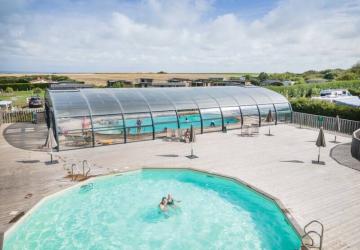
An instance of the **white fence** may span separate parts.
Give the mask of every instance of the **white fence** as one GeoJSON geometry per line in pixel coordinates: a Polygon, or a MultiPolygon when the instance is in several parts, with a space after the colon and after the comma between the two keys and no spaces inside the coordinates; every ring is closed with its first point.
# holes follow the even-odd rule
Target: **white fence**
{"type": "Polygon", "coordinates": [[[330,117],[318,115],[307,114],[305,113],[293,112],[292,123],[298,124],[302,127],[305,127],[318,128],[322,127],[326,130],[330,131],[334,131],[345,134],[352,135],[354,131],[360,128],[360,121],[356,121],[344,119],[338,119],[334,117],[330,117]]]}

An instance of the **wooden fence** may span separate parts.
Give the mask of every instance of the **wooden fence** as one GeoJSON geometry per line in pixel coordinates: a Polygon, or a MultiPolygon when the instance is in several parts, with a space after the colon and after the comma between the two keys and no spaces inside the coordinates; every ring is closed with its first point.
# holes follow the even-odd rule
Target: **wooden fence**
{"type": "Polygon", "coordinates": [[[44,120],[44,110],[43,108],[39,108],[37,109],[26,109],[11,111],[0,111],[0,125],[4,123],[28,122],[43,122],[44,120]]]}
{"type": "Polygon", "coordinates": [[[293,112],[292,121],[293,123],[298,124],[302,127],[306,127],[317,128],[323,127],[325,130],[337,132],[345,134],[352,135],[354,131],[360,128],[360,121],[356,121],[344,119],[338,119],[334,117],[330,117],[318,115],[307,114],[305,113],[293,112]]]}

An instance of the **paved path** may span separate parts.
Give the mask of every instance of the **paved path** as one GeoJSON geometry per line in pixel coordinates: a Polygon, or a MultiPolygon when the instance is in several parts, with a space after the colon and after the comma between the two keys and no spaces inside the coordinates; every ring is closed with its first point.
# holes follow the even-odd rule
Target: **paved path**
{"type": "Polygon", "coordinates": [[[360,171],[360,161],[353,157],[352,158],[351,151],[351,143],[345,143],[338,145],[331,149],[331,157],[339,163],[344,166],[352,168],[356,170],[360,171]]]}
{"type": "Polygon", "coordinates": [[[3,135],[7,142],[11,145],[18,148],[36,151],[42,151],[41,147],[45,142],[47,134],[47,128],[45,123],[36,124],[28,123],[15,123],[6,127],[3,132],[3,135]]]}
{"type": "MultiPolygon", "coordinates": [[[[275,136],[264,136],[268,128],[261,128],[259,136],[251,137],[241,137],[239,129],[225,133],[211,133],[198,136],[194,151],[200,158],[193,160],[184,157],[190,153],[190,144],[174,142],[166,142],[161,140],[141,142],[61,152],[57,155],[65,160],[67,164],[50,167],[43,164],[48,156],[44,153],[19,150],[10,146],[0,137],[0,150],[7,150],[7,155],[0,155],[0,195],[5,197],[5,202],[0,205],[0,218],[8,218],[7,214],[16,208],[27,209],[44,195],[54,192],[71,184],[64,180],[66,170],[73,162],[78,163],[86,158],[92,167],[92,174],[105,174],[144,167],[191,167],[219,173],[236,177],[249,183],[280,199],[301,226],[313,219],[317,219],[324,223],[325,227],[324,249],[360,249],[360,190],[360,172],[340,165],[330,157],[330,148],[335,145],[328,142],[334,138],[326,133],[327,147],[322,150],[321,158],[327,165],[314,165],[311,161],[317,158],[317,149],[314,144],[318,133],[312,130],[296,128],[292,126],[280,125],[272,128],[272,132],[275,136]],[[17,163],[16,158],[41,161],[33,164],[17,163]],[[30,201],[24,198],[30,187],[34,195],[30,201]],[[6,161],[7,165],[3,166],[6,161]]],[[[346,143],[350,142],[351,138],[338,137],[339,142],[346,143]]],[[[1,219],[3,228],[7,228],[6,220],[1,219]]]]}

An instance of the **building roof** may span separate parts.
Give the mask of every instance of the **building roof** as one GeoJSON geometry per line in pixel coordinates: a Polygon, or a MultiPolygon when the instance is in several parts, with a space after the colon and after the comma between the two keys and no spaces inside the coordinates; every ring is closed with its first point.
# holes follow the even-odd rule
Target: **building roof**
{"type": "Polygon", "coordinates": [[[47,100],[53,108],[56,116],[61,117],[87,116],[91,114],[94,115],[104,115],[124,113],[134,113],[160,111],[213,108],[268,104],[283,103],[288,103],[288,100],[283,96],[273,91],[259,87],[241,87],[230,86],[226,87],[183,88],[130,88],[108,89],[103,88],[63,90],[48,90],[47,95],[47,100]]]}

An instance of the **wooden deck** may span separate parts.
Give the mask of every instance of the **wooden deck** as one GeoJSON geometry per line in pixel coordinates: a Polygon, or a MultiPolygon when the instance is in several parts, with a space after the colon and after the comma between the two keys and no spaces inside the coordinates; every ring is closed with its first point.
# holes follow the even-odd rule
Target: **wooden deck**
{"type": "MultiPolygon", "coordinates": [[[[268,128],[261,128],[258,136],[250,137],[240,137],[240,130],[234,130],[227,133],[211,133],[198,136],[194,151],[200,158],[192,160],[184,157],[190,153],[190,144],[174,142],[166,142],[161,140],[141,142],[61,152],[58,155],[66,162],[53,166],[43,164],[50,158],[45,152],[34,152],[17,149],[10,145],[0,136],[0,194],[2,198],[0,206],[0,221],[3,231],[10,226],[6,223],[12,218],[9,213],[14,210],[27,210],[40,199],[44,196],[62,189],[73,184],[62,177],[66,176],[66,170],[73,162],[78,163],[86,158],[92,167],[91,174],[105,174],[144,167],[190,167],[232,176],[245,181],[262,190],[278,198],[301,226],[314,219],[321,221],[325,225],[324,244],[324,249],[360,249],[360,190],[360,171],[342,166],[330,157],[330,149],[337,144],[330,143],[333,139],[332,135],[326,134],[327,147],[322,150],[322,159],[327,165],[314,165],[311,161],[317,158],[317,149],[314,144],[318,133],[314,130],[300,129],[286,125],[272,127],[271,132],[276,136],[264,136],[268,128]],[[24,198],[27,193],[33,193],[32,197],[28,199],[24,198]]],[[[344,143],[350,142],[351,138],[338,136],[338,140],[344,143]]]]}

